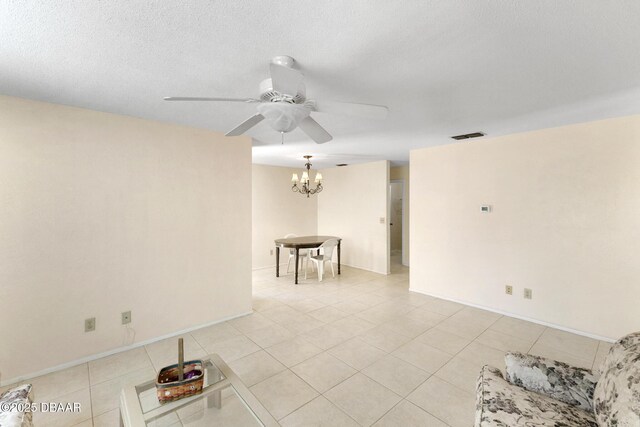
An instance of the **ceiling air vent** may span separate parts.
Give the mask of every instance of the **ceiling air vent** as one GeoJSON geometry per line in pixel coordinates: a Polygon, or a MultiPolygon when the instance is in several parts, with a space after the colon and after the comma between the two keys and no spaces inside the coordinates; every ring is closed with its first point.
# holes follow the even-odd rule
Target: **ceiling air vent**
{"type": "Polygon", "coordinates": [[[465,134],[453,136],[450,138],[457,140],[463,140],[467,139],[476,138],[480,137],[485,136],[485,133],[479,132],[475,132],[473,133],[465,134]]]}
{"type": "Polygon", "coordinates": [[[347,166],[349,164],[344,163],[340,163],[342,164],[336,164],[336,166],[341,167],[347,166]]]}

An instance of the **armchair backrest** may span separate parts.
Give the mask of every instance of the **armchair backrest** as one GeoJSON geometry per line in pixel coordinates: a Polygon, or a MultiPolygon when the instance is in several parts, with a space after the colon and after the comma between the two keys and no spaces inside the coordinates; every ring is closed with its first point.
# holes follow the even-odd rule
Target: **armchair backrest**
{"type": "Polygon", "coordinates": [[[321,244],[319,248],[321,249],[323,254],[325,257],[325,259],[331,259],[332,257],[333,251],[335,247],[336,247],[338,243],[338,239],[329,239],[321,244]]]}
{"type": "Polygon", "coordinates": [[[640,426],[640,332],[636,332],[622,338],[614,344],[602,365],[601,370],[602,374],[596,386],[594,393],[594,409],[598,426],[640,426]]]}
{"type": "MultiPolygon", "coordinates": [[[[295,234],[291,233],[284,236],[285,239],[294,238],[299,237],[295,234]]],[[[293,249],[289,249],[289,253],[292,254],[296,253],[295,252],[295,250],[293,249]]]]}

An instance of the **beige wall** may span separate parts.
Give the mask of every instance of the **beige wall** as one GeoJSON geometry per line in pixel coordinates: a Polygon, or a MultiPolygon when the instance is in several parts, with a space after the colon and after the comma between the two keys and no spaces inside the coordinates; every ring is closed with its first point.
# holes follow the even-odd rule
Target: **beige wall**
{"type": "Polygon", "coordinates": [[[640,255],[640,115],[412,151],[411,156],[411,251],[412,255],[411,286],[413,290],[494,309],[603,337],[615,338],[640,329],[639,299],[640,255]],[[479,211],[481,204],[493,205],[493,213],[484,214],[479,211]],[[533,300],[523,300],[523,288],[533,289],[533,300]],[[504,295],[505,284],[514,285],[514,296],[504,295]]]}
{"type": "Polygon", "coordinates": [[[389,232],[387,224],[387,207],[389,172],[389,161],[379,161],[370,163],[323,169],[322,173],[325,180],[325,189],[318,197],[318,234],[323,235],[336,235],[342,238],[342,256],[341,260],[343,264],[384,274],[389,273],[389,232]],[[380,218],[384,218],[384,223],[380,224],[380,218]]]}
{"type": "Polygon", "coordinates": [[[128,345],[120,319],[121,311],[131,310],[136,343],[251,311],[251,279],[249,246],[251,237],[251,147],[249,138],[228,139],[217,133],[98,112],[0,96],[0,326],[0,370],[2,382],[128,345]],[[85,334],[84,319],[93,316],[97,318],[97,330],[85,334]]]}
{"type": "Polygon", "coordinates": [[[403,207],[402,205],[404,220],[402,234],[402,264],[409,267],[410,261],[410,167],[408,166],[390,167],[390,180],[402,180],[404,184],[403,207]]]}
{"type": "MultiPolygon", "coordinates": [[[[252,165],[252,172],[252,265],[254,269],[275,266],[275,254],[270,254],[274,249],[274,239],[291,233],[299,235],[315,235],[317,231],[317,196],[306,197],[291,190],[291,177],[293,172],[301,176],[302,169],[289,168],[259,165],[252,165]]],[[[286,263],[288,258],[287,254],[281,254],[280,263],[286,263]]],[[[312,179],[316,176],[313,170],[311,174],[312,179]]]]}

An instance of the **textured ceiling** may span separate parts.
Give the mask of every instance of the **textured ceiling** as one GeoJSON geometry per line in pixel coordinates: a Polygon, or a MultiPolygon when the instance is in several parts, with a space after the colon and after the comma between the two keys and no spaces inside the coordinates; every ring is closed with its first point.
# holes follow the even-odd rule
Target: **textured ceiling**
{"type": "Polygon", "coordinates": [[[526,1],[495,0],[461,1],[322,1],[296,0],[278,1],[78,0],[74,1],[4,0],[0,4],[0,94],[10,95],[216,130],[227,131],[255,112],[255,105],[223,103],[171,103],[162,101],[163,96],[206,96],[257,97],[259,81],[268,77],[268,62],[274,55],[293,55],[306,77],[307,95],[313,98],[389,105],[390,115],[384,122],[314,113],[314,118],[334,135],[334,140],[319,147],[298,130],[286,135],[284,140],[264,122],[248,133],[254,138],[254,163],[300,166],[302,154],[315,154],[317,167],[387,158],[398,163],[407,162],[410,149],[453,142],[448,136],[481,130],[492,136],[621,115],[640,113],[640,2],[636,0],[526,1]]]}

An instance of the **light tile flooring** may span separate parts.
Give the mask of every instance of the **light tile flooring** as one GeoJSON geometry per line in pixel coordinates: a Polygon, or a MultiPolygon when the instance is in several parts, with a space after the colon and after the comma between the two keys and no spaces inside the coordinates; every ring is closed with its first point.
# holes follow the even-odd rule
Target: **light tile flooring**
{"type": "MultiPolygon", "coordinates": [[[[314,276],[294,286],[291,274],[276,279],[272,269],[253,272],[254,314],[195,331],[184,336],[187,358],[196,358],[215,352],[225,359],[282,426],[469,426],[473,424],[475,379],[484,363],[504,368],[503,355],[508,349],[529,352],[588,368],[597,367],[609,348],[609,344],[558,330],[408,291],[409,271],[402,266],[393,265],[393,274],[385,276],[347,267],[334,279],[330,275],[320,284],[314,276]]],[[[158,369],[174,360],[176,342],[174,338],[30,380],[37,401],[81,402],[84,410],[78,414],[35,414],[35,424],[39,426],[118,426],[118,394],[124,384],[153,378],[158,369]]]]}

